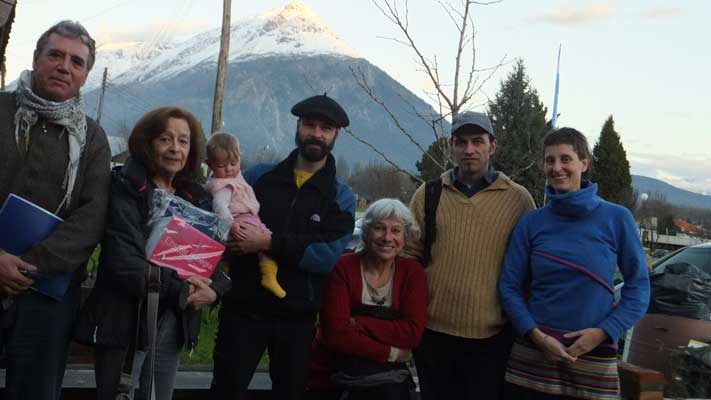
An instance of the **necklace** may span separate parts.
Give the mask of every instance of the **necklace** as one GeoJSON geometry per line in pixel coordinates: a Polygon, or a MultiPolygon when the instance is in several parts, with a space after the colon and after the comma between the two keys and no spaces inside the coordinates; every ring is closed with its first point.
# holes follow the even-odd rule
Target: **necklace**
{"type": "Polygon", "coordinates": [[[361,269],[365,292],[371,303],[378,306],[385,306],[392,298],[392,280],[394,273],[394,262],[391,264],[388,279],[385,283],[379,287],[376,287],[370,284],[367,277],[365,265],[361,261],[361,269]]]}

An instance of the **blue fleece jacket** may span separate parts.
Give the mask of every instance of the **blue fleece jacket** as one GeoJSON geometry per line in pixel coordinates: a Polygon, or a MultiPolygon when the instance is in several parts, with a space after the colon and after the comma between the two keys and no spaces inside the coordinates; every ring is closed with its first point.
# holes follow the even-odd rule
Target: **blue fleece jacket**
{"type": "Polygon", "coordinates": [[[602,328],[614,342],[643,315],[649,302],[649,278],[643,251],[632,215],[623,207],[606,201],[597,196],[597,184],[583,181],[582,188],[575,192],[556,194],[547,186],[546,191],[550,203],[544,207],[525,214],[515,228],[505,257],[499,287],[502,304],[518,333],[523,336],[539,325],[562,330],[573,331],[593,327],[602,328]],[[535,252],[547,254],[583,267],[613,287],[615,271],[619,267],[625,281],[618,306],[613,306],[614,296],[606,287],[584,273],[558,262],[533,253],[535,252]]]}

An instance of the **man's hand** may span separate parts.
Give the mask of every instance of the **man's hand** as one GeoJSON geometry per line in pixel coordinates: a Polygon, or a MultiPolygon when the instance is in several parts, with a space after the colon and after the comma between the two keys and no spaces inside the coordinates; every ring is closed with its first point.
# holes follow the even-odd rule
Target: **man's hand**
{"type": "Polygon", "coordinates": [[[190,293],[187,299],[187,304],[190,304],[196,311],[207,305],[209,305],[215,302],[217,298],[217,294],[210,288],[211,280],[207,278],[196,276],[194,276],[187,279],[187,282],[191,284],[190,293]]]}
{"type": "Polygon", "coordinates": [[[568,333],[563,336],[566,338],[578,338],[573,344],[566,349],[569,354],[574,357],[586,354],[598,346],[603,342],[609,338],[606,332],[599,328],[588,328],[582,330],[568,333]]]}
{"type": "Polygon", "coordinates": [[[539,328],[534,328],[529,335],[529,337],[534,344],[544,353],[545,357],[551,361],[572,363],[577,360],[577,356],[571,355],[563,344],[553,337],[545,334],[539,328]]]}
{"type": "Polygon", "coordinates": [[[255,253],[269,249],[271,245],[271,235],[266,233],[260,228],[251,224],[241,224],[240,228],[235,241],[231,241],[227,243],[227,247],[233,254],[240,255],[255,253]]]}
{"type": "Polygon", "coordinates": [[[242,239],[240,232],[243,224],[239,223],[236,219],[231,226],[230,230],[230,234],[233,238],[238,239],[242,239]]]}
{"type": "Polygon", "coordinates": [[[35,281],[25,276],[21,272],[22,270],[31,271],[37,271],[36,267],[11,254],[1,251],[0,252],[0,291],[10,295],[16,295],[29,288],[35,281]]]}

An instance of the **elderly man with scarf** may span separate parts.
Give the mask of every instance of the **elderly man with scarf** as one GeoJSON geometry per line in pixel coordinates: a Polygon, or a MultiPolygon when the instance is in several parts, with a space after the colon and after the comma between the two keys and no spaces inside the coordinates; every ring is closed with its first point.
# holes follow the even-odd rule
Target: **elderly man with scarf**
{"type": "Polygon", "coordinates": [[[64,220],[52,234],[19,257],[0,251],[0,295],[3,299],[1,344],[4,348],[7,365],[4,399],[50,400],[59,399],[71,333],[78,312],[80,299],[80,283],[85,273],[84,266],[102,235],[107,206],[110,175],[110,151],[106,135],[97,123],[83,114],[79,92],[93,66],[95,55],[95,42],[80,24],[70,21],[62,21],[49,29],[38,40],[33,59],[33,70],[21,72],[15,92],[0,93],[0,205],[12,192],[54,213],[64,220]],[[73,279],[61,302],[29,289],[35,282],[22,271],[35,271],[45,278],[60,273],[73,273],[73,279]]]}

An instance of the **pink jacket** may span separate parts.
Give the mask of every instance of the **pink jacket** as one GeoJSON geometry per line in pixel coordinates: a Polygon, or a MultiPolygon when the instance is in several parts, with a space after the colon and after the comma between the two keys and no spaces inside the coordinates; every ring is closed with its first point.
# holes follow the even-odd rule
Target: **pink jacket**
{"type": "MultiPolygon", "coordinates": [[[[241,173],[236,178],[210,178],[207,183],[206,188],[213,196],[221,190],[226,188],[230,190],[232,194],[227,205],[234,219],[241,214],[251,214],[258,217],[260,206],[252,188],[244,179],[241,173]]],[[[217,210],[224,207],[224,204],[214,204],[213,209],[217,210]]],[[[221,197],[216,197],[214,201],[220,202],[221,197]]]]}

